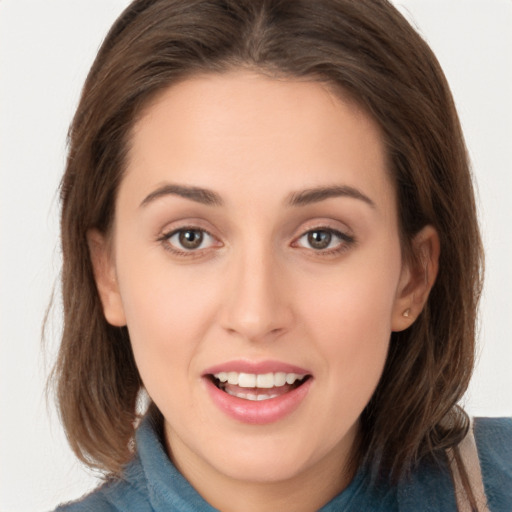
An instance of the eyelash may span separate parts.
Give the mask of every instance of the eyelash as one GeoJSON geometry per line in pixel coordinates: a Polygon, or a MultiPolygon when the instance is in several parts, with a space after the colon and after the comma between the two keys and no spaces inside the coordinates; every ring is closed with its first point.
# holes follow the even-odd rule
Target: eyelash
{"type": "MultiPolygon", "coordinates": [[[[319,226],[306,231],[292,243],[292,247],[301,247],[307,250],[311,250],[315,255],[324,256],[333,256],[347,251],[356,241],[354,237],[335,229],[324,226],[319,226]],[[326,233],[339,239],[339,244],[333,248],[319,249],[309,248],[298,245],[300,240],[315,232],[326,233]]],[[[160,236],[157,241],[163,244],[164,248],[175,255],[183,257],[200,257],[202,252],[210,248],[200,249],[179,249],[170,242],[171,238],[181,233],[190,232],[205,234],[211,238],[215,238],[212,234],[203,228],[192,226],[185,226],[171,231],[160,236]]]]}
{"type": "Polygon", "coordinates": [[[309,249],[314,251],[315,255],[326,256],[334,256],[342,253],[346,251],[357,242],[354,237],[335,229],[324,226],[320,226],[308,230],[301,235],[293,244],[294,247],[302,239],[313,233],[326,233],[337,238],[339,243],[333,248],[317,249],[310,248],[309,249]]]}
{"type": "Polygon", "coordinates": [[[201,256],[201,249],[180,249],[173,245],[170,241],[172,237],[181,233],[190,232],[205,234],[212,238],[216,238],[212,234],[203,228],[200,228],[196,226],[187,226],[177,229],[173,230],[169,232],[165,233],[156,240],[162,243],[165,249],[175,255],[185,257],[197,257],[201,256]]]}

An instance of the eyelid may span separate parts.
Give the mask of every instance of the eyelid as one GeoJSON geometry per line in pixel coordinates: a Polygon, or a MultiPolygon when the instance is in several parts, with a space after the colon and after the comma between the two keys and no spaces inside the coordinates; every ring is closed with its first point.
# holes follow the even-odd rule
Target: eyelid
{"type": "Polygon", "coordinates": [[[344,230],[332,227],[332,226],[321,223],[316,223],[301,230],[301,234],[299,236],[295,237],[291,245],[311,252],[316,255],[321,256],[337,255],[338,254],[344,252],[356,243],[356,238],[351,234],[350,230],[344,230]],[[339,239],[339,243],[334,247],[322,249],[316,249],[312,247],[306,247],[298,243],[302,238],[315,231],[321,231],[330,233],[339,239]]]}
{"type": "Polygon", "coordinates": [[[223,245],[216,236],[212,234],[209,230],[195,224],[188,224],[174,227],[164,230],[162,234],[158,236],[157,241],[163,245],[165,250],[166,250],[177,256],[192,257],[199,257],[205,254],[210,249],[216,247],[220,247],[223,245]],[[185,232],[186,231],[194,231],[204,233],[214,241],[207,247],[201,247],[194,249],[181,248],[171,243],[170,239],[181,232],[185,232]]]}
{"type": "MultiPolygon", "coordinates": [[[[193,221],[180,225],[175,224],[163,230],[156,240],[163,245],[164,249],[177,256],[194,257],[200,257],[204,255],[212,249],[225,246],[222,241],[208,229],[202,226],[200,221],[193,221]],[[201,232],[211,238],[211,241],[207,247],[189,248],[181,248],[170,242],[171,238],[179,233],[187,230],[201,232]]],[[[327,221],[318,220],[302,227],[298,236],[294,237],[290,245],[293,247],[303,249],[310,252],[315,255],[322,256],[336,255],[347,250],[357,242],[351,231],[348,227],[342,228],[338,228],[328,224],[327,221]],[[339,239],[339,243],[334,247],[329,247],[322,249],[311,247],[307,247],[299,243],[302,238],[315,231],[320,231],[327,232],[339,239]]]]}

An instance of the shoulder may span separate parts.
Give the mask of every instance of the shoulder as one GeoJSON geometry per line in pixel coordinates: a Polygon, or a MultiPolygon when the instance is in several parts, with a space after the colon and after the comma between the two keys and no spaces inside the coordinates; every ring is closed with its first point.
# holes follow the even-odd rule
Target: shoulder
{"type": "MultiPolygon", "coordinates": [[[[474,423],[474,433],[488,505],[491,512],[510,512],[512,508],[512,418],[475,418],[474,423]]],[[[419,510],[432,512],[441,510],[445,511],[457,509],[452,476],[448,459],[436,461],[424,460],[410,477],[401,481],[396,492],[400,511],[419,510]]]]}
{"type": "Polygon", "coordinates": [[[490,509],[494,512],[510,511],[512,506],[512,418],[476,418],[474,422],[474,433],[481,467],[485,490],[490,509]]]}
{"type": "Polygon", "coordinates": [[[123,477],[107,481],[90,493],[75,501],[62,504],[54,512],[152,512],[152,508],[149,500],[143,470],[138,460],[134,460],[127,468],[123,477]]]}
{"type": "Polygon", "coordinates": [[[102,512],[118,512],[119,510],[113,503],[109,501],[103,491],[107,484],[103,484],[103,485],[87,495],[75,501],[62,504],[55,509],[55,512],[91,512],[95,511],[102,512]]]}

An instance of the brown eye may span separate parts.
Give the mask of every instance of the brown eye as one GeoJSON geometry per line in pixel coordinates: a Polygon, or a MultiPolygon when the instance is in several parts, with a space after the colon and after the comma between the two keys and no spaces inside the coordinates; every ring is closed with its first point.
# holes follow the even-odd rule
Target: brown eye
{"type": "Polygon", "coordinates": [[[181,246],[186,249],[191,250],[199,248],[203,242],[204,236],[202,231],[188,229],[190,230],[183,230],[178,233],[178,239],[181,246]]]}
{"type": "Polygon", "coordinates": [[[175,230],[162,236],[159,240],[163,243],[166,249],[181,255],[211,248],[217,244],[215,238],[205,230],[199,228],[189,227],[175,230]]]}
{"type": "Polygon", "coordinates": [[[309,245],[313,248],[319,250],[326,249],[330,245],[332,238],[332,233],[327,231],[321,230],[316,230],[314,231],[310,231],[307,235],[307,240],[309,245]]]}
{"type": "Polygon", "coordinates": [[[354,237],[334,229],[325,227],[326,228],[319,228],[308,231],[298,238],[296,242],[293,245],[312,250],[320,255],[342,252],[346,250],[355,243],[354,237]]]}

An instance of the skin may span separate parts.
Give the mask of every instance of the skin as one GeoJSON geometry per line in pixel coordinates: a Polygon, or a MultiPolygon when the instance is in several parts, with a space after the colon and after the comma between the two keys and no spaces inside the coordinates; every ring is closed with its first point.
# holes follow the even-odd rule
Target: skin
{"type": "Polygon", "coordinates": [[[436,275],[439,244],[435,231],[428,226],[416,236],[412,248],[421,253],[421,268],[404,262],[400,245],[395,193],[378,127],[365,112],[317,82],[271,79],[246,70],[223,74],[194,77],[169,88],[150,105],[135,125],[127,169],[119,189],[113,230],[109,237],[91,230],[89,240],[96,278],[106,317],[111,324],[128,326],[136,362],[146,389],[164,415],[167,451],[178,468],[206,500],[220,510],[316,510],[345,488],[354,475],[347,464],[357,436],[359,418],[378,383],[385,362],[391,332],[407,328],[421,310],[436,275]],[[205,369],[230,360],[276,360],[306,368],[312,375],[311,389],[295,411],[278,421],[263,425],[248,425],[229,417],[211,401],[201,376],[205,369]],[[304,190],[330,186],[349,187],[369,199],[341,195],[290,207],[290,196],[304,190]],[[222,205],[204,204],[160,189],[169,184],[206,188],[218,195],[222,205]],[[186,251],[170,233],[189,227],[209,232],[198,249],[186,251]],[[325,251],[311,246],[307,233],[332,229],[344,236],[331,235],[331,244],[325,251]]]}

